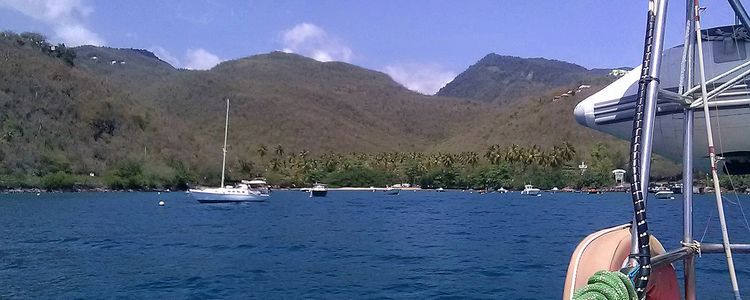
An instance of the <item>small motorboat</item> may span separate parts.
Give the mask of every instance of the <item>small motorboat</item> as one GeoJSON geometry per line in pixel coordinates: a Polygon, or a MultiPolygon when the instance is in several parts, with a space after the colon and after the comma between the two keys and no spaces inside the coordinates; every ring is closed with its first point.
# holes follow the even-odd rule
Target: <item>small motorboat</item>
{"type": "Polygon", "coordinates": [[[388,187],[390,188],[386,188],[385,193],[387,195],[398,195],[400,191],[400,189],[396,188],[392,188],[388,187]]]}
{"type": "Polygon", "coordinates": [[[506,193],[509,191],[505,189],[502,187],[501,187],[497,189],[497,192],[500,193],[506,193]]]}
{"type": "Polygon", "coordinates": [[[524,190],[521,191],[521,195],[526,195],[535,196],[540,195],[540,189],[533,187],[533,185],[525,185],[525,186],[524,190]]]}
{"type": "Polygon", "coordinates": [[[440,187],[436,189],[436,192],[445,192],[445,190],[441,187],[440,187]]]}
{"type": "Polygon", "coordinates": [[[663,188],[660,188],[656,191],[655,196],[656,199],[674,199],[674,192],[670,189],[666,187],[661,187],[663,188]]]}
{"type": "Polygon", "coordinates": [[[327,194],[328,190],[326,186],[324,184],[316,183],[310,190],[310,197],[325,197],[327,194]]]}

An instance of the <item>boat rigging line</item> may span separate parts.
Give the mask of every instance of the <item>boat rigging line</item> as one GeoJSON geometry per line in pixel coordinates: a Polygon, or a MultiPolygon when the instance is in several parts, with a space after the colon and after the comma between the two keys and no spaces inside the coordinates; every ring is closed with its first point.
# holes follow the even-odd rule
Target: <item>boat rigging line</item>
{"type": "Polygon", "coordinates": [[[702,36],[700,22],[700,12],[699,1],[695,0],[694,4],[695,14],[695,25],[699,67],[699,71],[701,83],[701,92],[704,97],[703,106],[704,118],[706,125],[708,144],[708,151],[710,160],[714,189],[722,235],[723,244],[735,299],[741,299],[735,271],[727,228],[725,219],[721,194],[721,190],[716,165],[716,156],[712,132],[710,113],[708,105],[709,99],[706,86],[704,60],[702,46],[702,36]]]}

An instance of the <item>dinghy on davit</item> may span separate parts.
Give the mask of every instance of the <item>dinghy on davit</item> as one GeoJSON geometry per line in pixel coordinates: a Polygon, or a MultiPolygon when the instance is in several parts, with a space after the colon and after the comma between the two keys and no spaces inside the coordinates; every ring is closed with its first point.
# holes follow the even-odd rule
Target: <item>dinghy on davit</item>
{"type": "MultiPolygon", "coordinates": [[[[717,155],[724,157],[728,168],[735,174],[750,174],[750,85],[750,81],[743,77],[734,85],[724,90],[718,88],[745,70],[738,70],[707,84],[710,93],[719,92],[711,102],[711,110],[721,118],[721,128],[723,147],[717,155]]],[[[689,96],[684,97],[677,93],[680,80],[683,45],[664,50],[662,57],[660,84],[653,135],[653,151],[675,161],[682,160],[683,126],[683,107],[689,104],[694,108],[699,106],[700,91],[693,87],[689,96]]],[[[577,122],[587,127],[610,134],[622,139],[630,139],[636,96],[642,66],[638,66],[613,83],[578,104],[574,112],[577,122]]],[[[705,57],[705,70],[707,78],[712,78],[725,73],[750,62],[750,38],[746,29],[739,25],[712,28],[703,30],[703,49],[705,57]]],[[[697,138],[693,145],[697,167],[708,171],[708,162],[705,158],[706,140],[697,138]]],[[[706,136],[705,126],[700,121],[695,123],[695,135],[706,136]]],[[[696,111],[695,118],[701,121],[704,117],[702,111],[696,111]]],[[[700,82],[696,71],[693,75],[693,82],[700,82]]]]}
{"type": "MultiPolygon", "coordinates": [[[[633,205],[632,223],[601,230],[588,236],[581,241],[571,257],[562,299],[602,299],[614,294],[617,299],[681,299],[673,262],[683,261],[684,299],[696,299],[695,261],[697,254],[724,253],[734,299],[741,299],[732,253],[750,253],[750,244],[731,244],[725,219],[716,156],[724,157],[723,170],[735,174],[750,171],[750,108],[750,61],[748,57],[750,18],[739,0],[727,0],[742,24],[701,30],[700,7],[697,0],[687,0],[686,10],[684,46],[663,50],[664,31],[667,0],[649,0],[645,42],[642,65],[597,93],[579,103],[574,112],[578,123],[630,141],[630,194],[633,205]],[[710,170],[722,235],[722,244],[693,240],[692,192],[683,193],[683,236],[679,247],[667,252],[651,234],[646,217],[650,167],[652,150],[674,160],[683,162],[683,190],[692,191],[694,166],[710,170]],[[714,146],[714,129],[724,143],[714,146]],[[719,120],[721,128],[711,125],[719,120]],[[696,133],[705,139],[693,138],[696,133]],[[705,159],[706,148],[709,160],[705,159]]],[[[713,295],[719,299],[727,296],[713,295]]]]}

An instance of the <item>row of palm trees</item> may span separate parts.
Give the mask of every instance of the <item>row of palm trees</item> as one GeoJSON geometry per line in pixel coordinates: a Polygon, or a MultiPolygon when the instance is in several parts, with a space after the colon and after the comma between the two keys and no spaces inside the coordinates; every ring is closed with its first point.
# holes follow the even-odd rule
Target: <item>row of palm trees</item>
{"type": "Polygon", "coordinates": [[[503,162],[510,163],[521,163],[529,165],[533,164],[548,167],[558,167],[568,161],[572,160],[576,155],[576,151],[574,147],[566,141],[560,145],[556,145],[547,151],[542,150],[539,146],[535,145],[529,148],[527,148],[514,144],[504,148],[496,144],[489,146],[484,156],[488,160],[490,164],[496,165],[503,162]]]}
{"type": "MultiPolygon", "coordinates": [[[[472,151],[458,153],[436,152],[438,153],[399,152],[361,153],[356,152],[344,153],[326,153],[313,158],[307,150],[288,154],[281,144],[273,148],[273,156],[266,161],[270,149],[265,145],[259,145],[256,151],[262,162],[272,171],[278,171],[286,168],[304,172],[316,169],[320,169],[330,172],[340,169],[348,169],[355,165],[386,170],[394,170],[398,167],[407,164],[415,164],[418,169],[426,170],[443,167],[448,168],[459,166],[474,168],[484,163],[479,153],[472,151]]],[[[489,146],[483,156],[488,164],[497,165],[504,163],[528,165],[535,165],[545,167],[559,167],[575,158],[576,150],[570,143],[566,142],[545,150],[536,145],[525,147],[514,144],[507,147],[502,147],[496,144],[489,146]]]]}

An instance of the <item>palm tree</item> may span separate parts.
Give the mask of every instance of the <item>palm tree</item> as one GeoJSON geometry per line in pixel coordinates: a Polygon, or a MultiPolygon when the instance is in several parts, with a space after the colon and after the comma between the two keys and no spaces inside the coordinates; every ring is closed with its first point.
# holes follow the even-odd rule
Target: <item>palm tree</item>
{"type": "Polygon", "coordinates": [[[505,157],[504,157],[507,162],[512,163],[517,162],[523,160],[524,149],[519,146],[515,144],[512,144],[511,146],[507,148],[505,153],[505,157]]]}
{"type": "Polygon", "coordinates": [[[268,151],[268,148],[263,144],[261,144],[256,151],[259,155],[262,160],[267,153],[268,151]]]}
{"type": "Polygon", "coordinates": [[[563,164],[564,160],[561,149],[557,147],[553,147],[552,151],[548,153],[546,153],[547,159],[547,166],[553,167],[557,167],[563,164]]]}
{"type": "Polygon", "coordinates": [[[576,154],[576,150],[575,149],[569,142],[565,141],[562,145],[561,150],[561,154],[563,159],[566,160],[570,160],[574,158],[576,154]]]}
{"type": "Polygon", "coordinates": [[[439,159],[443,166],[447,168],[451,167],[455,162],[455,159],[452,154],[448,153],[440,155],[439,159]]]}
{"type": "Polygon", "coordinates": [[[496,154],[499,147],[497,144],[493,144],[488,147],[484,155],[485,158],[492,164],[493,164],[493,160],[496,154]]]}
{"type": "Polygon", "coordinates": [[[531,163],[539,164],[543,161],[541,161],[542,155],[543,154],[541,150],[538,145],[533,145],[531,149],[527,152],[528,157],[526,162],[531,163]]]}
{"type": "Polygon", "coordinates": [[[476,167],[479,162],[479,154],[475,152],[468,152],[467,154],[466,152],[465,162],[471,166],[472,168],[476,167]]]}
{"type": "Polygon", "coordinates": [[[420,158],[420,155],[419,154],[415,152],[411,152],[410,154],[409,152],[409,157],[410,159],[415,160],[418,158],[420,158]]]}
{"type": "Polygon", "coordinates": [[[271,170],[275,171],[279,171],[282,166],[283,166],[283,162],[278,158],[272,158],[270,162],[271,170]]]}
{"type": "Polygon", "coordinates": [[[500,164],[501,161],[503,156],[502,154],[502,150],[500,146],[496,144],[489,146],[486,152],[485,152],[484,156],[488,161],[491,164],[495,165],[500,164]]]}
{"type": "Polygon", "coordinates": [[[323,160],[323,164],[325,167],[326,171],[331,172],[335,171],[337,166],[338,166],[339,162],[336,157],[329,157],[324,159],[323,160]]]}
{"type": "Polygon", "coordinates": [[[298,157],[303,160],[304,160],[308,157],[309,153],[306,149],[303,149],[303,150],[299,152],[298,157]]]}

